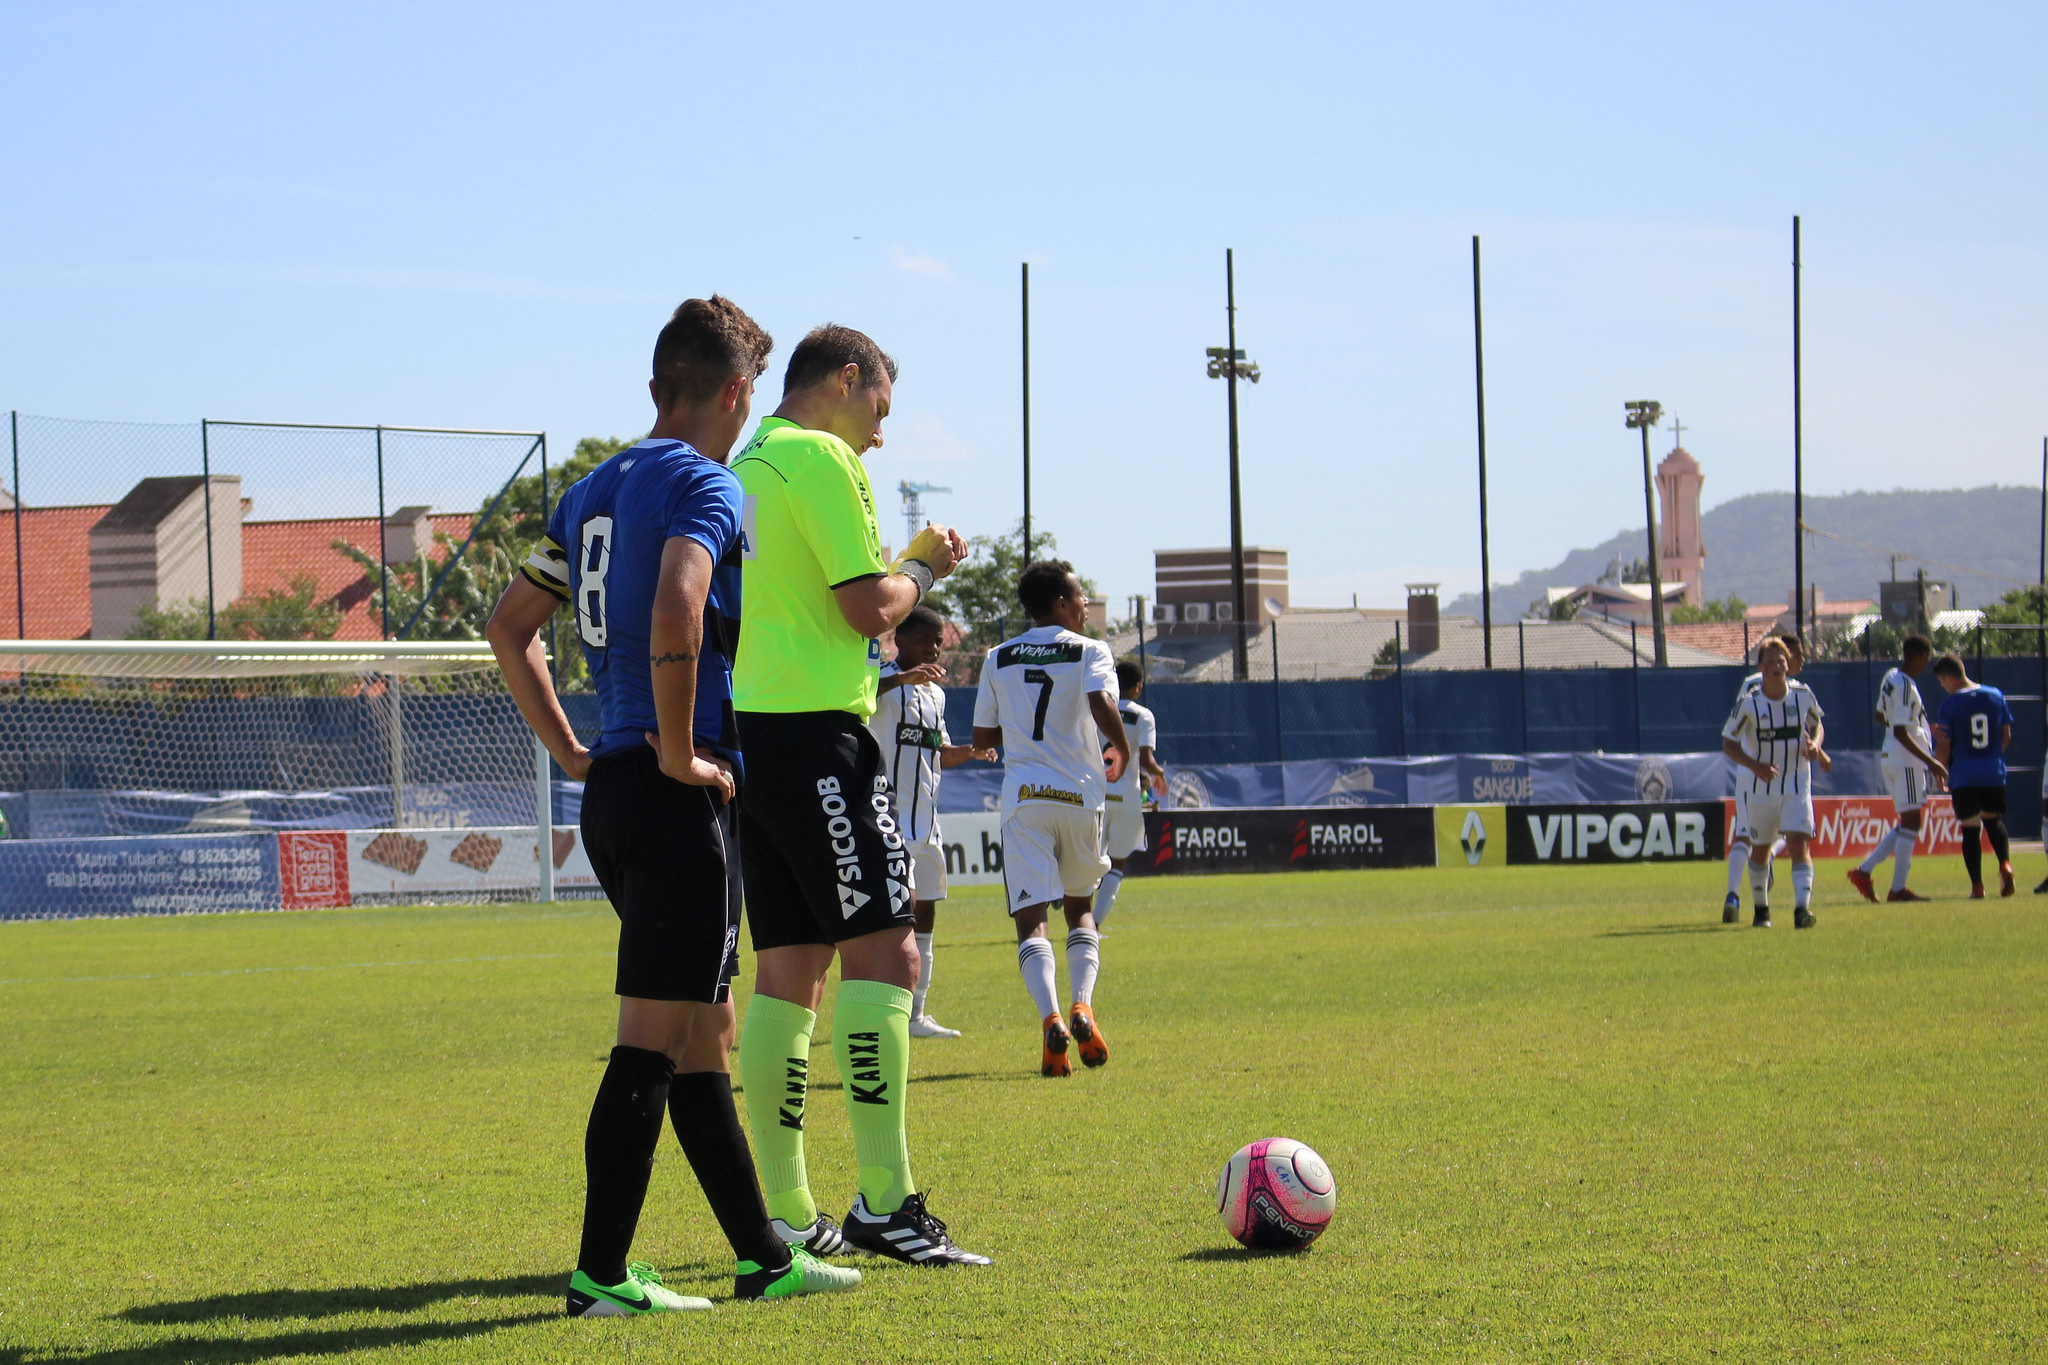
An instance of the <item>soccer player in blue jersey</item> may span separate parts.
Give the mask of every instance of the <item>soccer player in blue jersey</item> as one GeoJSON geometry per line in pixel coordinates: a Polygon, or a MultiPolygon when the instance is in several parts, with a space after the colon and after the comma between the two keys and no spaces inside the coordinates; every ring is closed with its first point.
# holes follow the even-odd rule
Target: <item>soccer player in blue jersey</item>
{"type": "Polygon", "coordinates": [[[562,494],[543,540],[498,604],[487,633],[519,710],[565,772],[586,782],[580,825],[593,867],[619,918],[617,1040],[591,1112],[585,1138],[587,1188],[580,1253],[566,1297],[570,1317],[620,1316],[712,1307],[708,1300],[675,1294],[645,1262],[627,1263],[665,1113],[736,1256],[735,1297],[764,1299],[856,1286],[859,1272],[826,1265],[779,1239],[771,1227],[727,1074],[736,1021],[730,999],[741,913],[735,794],[744,776],[731,697],[731,658],[739,627],[742,488],[723,463],[749,417],[753,385],[773,344],[769,336],[732,302],[715,296],[683,302],[656,340],[650,389],[659,417],[647,438],[608,460],[562,494]],[[576,739],[553,688],[539,634],[560,603],[574,603],[576,628],[600,702],[601,731],[588,750],[576,739]]]}
{"type": "Polygon", "coordinates": [[[1980,828],[1990,841],[1998,864],[2002,896],[2014,896],[2016,887],[2005,826],[2007,767],[2004,753],[2011,740],[2013,715],[2001,690],[1971,681],[1958,654],[1945,654],[1933,664],[1934,675],[1948,693],[1934,723],[1937,760],[1946,766],[1955,814],[1961,827],[1963,858],[1972,884],[1971,899],[1984,898],[1980,828]]]}

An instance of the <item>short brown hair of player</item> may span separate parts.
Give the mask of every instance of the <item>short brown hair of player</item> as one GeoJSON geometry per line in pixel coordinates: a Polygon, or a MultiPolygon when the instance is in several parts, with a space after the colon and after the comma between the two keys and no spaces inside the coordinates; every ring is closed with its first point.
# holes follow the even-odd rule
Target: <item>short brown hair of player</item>
{"type": "Polygon", "coordinates": [[[1904,660],[1929,656],[1933,653],[1933,643],[1929,637],[1918,633],[1909,635],[1903,640],[1901,656],[1904,660]]]}
{"type": "Polygon", "coordinates": [[[1763,640],[1758,649],[1758,663],[1760,667],[1766,654],[1775,650],[1785,655],[1789,665],[1791,654],[1791,649],[1788,637],[1773,635],[1763,640]]]}
{"type": "Polygon", "coordinates": [[[657,405],[665,413],[681,403],[708,402],[733,376],[757,377],[765,371],[767,358],[773,348],[773,338],[731,300],[715,294],[708,299],[689,298],[679,305],[656,339],[651,368],[657,405]]]}
{"type": "Polygon", "coordinates": [[[1963,660],[1959,655],[1951,652],[1942,655],[1933,663],[1932,670],[1937,677],[1952,677],[1962,681],[1968,678],[1963,660]]]}
{"type": "Polygon", "coordinates": [[[899,374],[896,361],[883,352],[872,339],[860,331],[834,323],[827,323],[811,331],[792,351],[784,377],[784,397],[809,388],[827,378],[836,375],[849,363],[859,366],[861,389],[871,389],[879,385],[884,374],[893,383],[899,374]]]}

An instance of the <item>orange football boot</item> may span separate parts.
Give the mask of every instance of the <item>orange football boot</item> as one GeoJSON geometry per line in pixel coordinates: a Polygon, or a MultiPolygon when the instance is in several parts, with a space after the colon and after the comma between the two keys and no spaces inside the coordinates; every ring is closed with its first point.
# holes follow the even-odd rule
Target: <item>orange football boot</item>
{"type": "MultiPolygon", "coordinates": [[[[1999,865],[2000,887],[2000,897],[2013,897],[2016,893],[2016,883],[2014,871],[2009,863],[1999,865]]],[[[1084,1047],[1084,1061],[1086,1053],[1084,1047]]]]}
{"type": "Polygon", "coordinates": [[[1868,901],[1873,902],[1877,900],[1871,875],[1859,869],[1851,869],[1846,874],[1848,882],[1868,901]]]}
{"type": "Polygon", "coordinates": [[[1063,1077],[1071,1075],[1071,1064],[1067,1055],[1070,1039],[1067,1029],[1060,1015],[1056,1012],[1047,1016],[1043,1022],[1043,1049],[1041,1075],[1045,1077],[1063,1077]]]}
{"type": "Polygon", "coordinates": [[[1080,1056],[1084,1064],[1091,1069],[1105,1065],[1109,1059],[1109,1049],[1105,1037],[1093,1016],[1091,1006],[1077,1002],[1072,1006],[1071,1021],[1072,1035],[1079,1045],[1080,1056]]]}

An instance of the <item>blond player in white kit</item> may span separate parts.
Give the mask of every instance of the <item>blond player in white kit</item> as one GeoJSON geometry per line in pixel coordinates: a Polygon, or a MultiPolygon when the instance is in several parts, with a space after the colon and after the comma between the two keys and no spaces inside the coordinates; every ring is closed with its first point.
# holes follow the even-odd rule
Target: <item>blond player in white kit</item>
{"type": "Polygon", "coordinates": [[[936,808],[941,771],[975,758],[995,761],[995,751],[950,744],[945,725],[946,700],[939,657],[943,643],[944,620],[935,610],[919,604],[895,630],[896,658],[882,667],[876,712],[868,726],[880,746],[894,814],[909,855],[915,920],[914,932],[921,968],[913,994],[908,1033],[913,1038],[953,1038],[960,1031],[942,1026],[925,1011],[933,971],[936,902],[947,898],[947,875],[936,808]]]}
{"type": "Polygon", "coordinates": [[[1104,852],[1101,821],[1106,783],[1116,783],[1132,760],[1130,744],[1117,711],[1118,697],[1113,658],[1104,643],[1082,635],[1088,596],[1066,561],[1041,561],[1027,567],[1019,578],[1018,599],[1036,627],[990,651],[983,664],[974,715],[974,747],[1004,749],[1005,774],[1001,801],[1006,901],[1017,928],[1019,970],[1040,1017],[1043,1036],[1042,1076],[1069,1076],[1069,1042],[1078,1043],[1084,1065],[1098,1067],[1108,1062],[1108,1044],[1093,1016],[1092,999],[1101,953],[1090,900],[1109,864],[1104,852]],[[1071,1030],[1059,1010],[1055,961],[1047,937],[1048,909],[1056,901],[1063,905],[1068,926],[1067,952],[1072,993],[1071,1030]],[[1112,748],[1104,771],[1103,741],[1112,748]]]}

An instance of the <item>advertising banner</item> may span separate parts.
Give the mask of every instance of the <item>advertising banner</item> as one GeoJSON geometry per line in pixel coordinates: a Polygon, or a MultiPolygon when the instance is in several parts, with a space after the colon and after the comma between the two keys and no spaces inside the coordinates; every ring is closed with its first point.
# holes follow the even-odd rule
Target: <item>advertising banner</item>
{"type": "Polygon", "coordinates": [[[1724,858],[1726,822],[1721,801],[1544,806],[1520,805],[1506,807],[1506,861],[1515,865],[1573,862],[1610,863],[1661,861],[1716,861],[1724,858]]]}
{"type": "MultiPolygon", "coordinates": [[[[1896,814],[1888,797],[1815,797],[1815,831],[1810,847],[1815,858],[1864,858],[1896,824],[1896,814]]],[[[1957,855],[1961,850],[1960,827],[1955,819],[1950,796],[1944,793],[1928,796],[1915,854],[1957,855]]],[[[1729,800],[1724,807],[1725,828],[1729,838],[1733,838],[1735,801],[1729,800]]]]}
{"type": "Polygon", "coordinates": [[[944,857],[949,886],[1000,885],[1003,880],[1000,817],[994,810],[969,813],[944,814],[939,819],[940,842],[944,857]]]}
{"type": "MultiPolygon", "coordinates": [[[[538,893],[540,873],[532,825],[468,829],[290,831],[275,836],[280,902],[287,908],[309,908],[436,898],[465,893],[538,893]]],[[[551,851],[557,890],[594,890],[598,884],[577,828],[558,826],[553,829],[551,851]]]]}
{"type": "Polygon", "coordinates": [[[1443,806],[1435,808],[1437,865],[1444,868],[1505,866],[1507,862],[1507,806],[1495,804],[1443,806]]]}
{"type": "Polygon", "coordinates": [[[194,836],[0,841],[0,919],[31,919],[275,909],[280,902],[276,838],[268,833],[194,836]]]}
{"type": "Polygon", "coordinates": [[[1126,870],[1129,875],[1415,867],[1430,867],[1438,861],[1434,815],[1428,807],[1375,807],[1343,809],[1319,808],[1155,811],[1146,815],[1147,850],[1131,858],[1126,870]]]}

